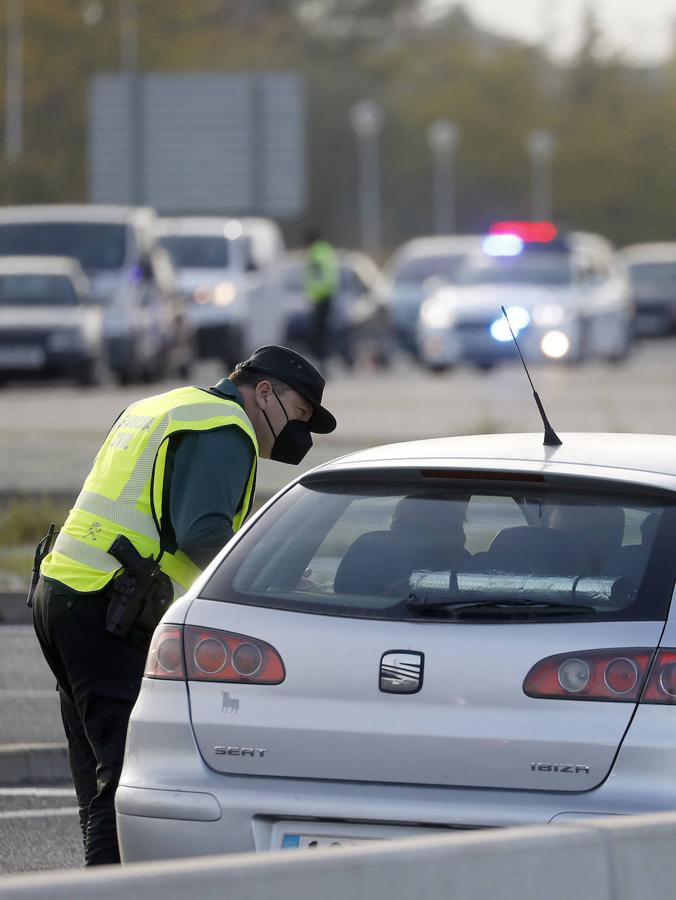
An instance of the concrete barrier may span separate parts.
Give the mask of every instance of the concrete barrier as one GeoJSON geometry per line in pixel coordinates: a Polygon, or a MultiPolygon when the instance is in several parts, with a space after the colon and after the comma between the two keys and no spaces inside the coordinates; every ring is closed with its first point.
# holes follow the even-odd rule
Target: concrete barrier
{"type": "Polygon", "coordinates": [[[236,900],[414,900],[576,900],[583,897],[595,900],[641,900],[645,897],[672,897],[676,891],[676,812],[658,815],[584,820],[567,825],[529,827],[456,833],[446,836],[389,841],[350,848],[207,857],[178,861],[8,877],[0,882],[0,900],[43,900],[116,900],[123,895],[139,900],[182,900],[190,896],[236,900]]]}

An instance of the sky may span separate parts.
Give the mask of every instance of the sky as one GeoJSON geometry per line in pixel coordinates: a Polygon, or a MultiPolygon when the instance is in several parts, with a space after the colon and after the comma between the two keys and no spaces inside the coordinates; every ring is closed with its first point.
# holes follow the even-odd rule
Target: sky
{"type": "MultiPolygon", "coordinates": [[[[650,63],[662,61],[667,57],[674,42],[676,15],[676,0],[462,0],[462,4],[477,24],[486,26],[491,30],[516,36],[534,42],[542,42],[546,34],[546,45],[558,56],[565,56],[575,49],[580,37],[580,25],[584,9],[591,4],[596,12],[604,34],[604,50],[611,52],[619,51],[637,63],[650,63]]],[[[456,5],[461,0],[432,0],[432,4],[440,6],[456,5]]]]}

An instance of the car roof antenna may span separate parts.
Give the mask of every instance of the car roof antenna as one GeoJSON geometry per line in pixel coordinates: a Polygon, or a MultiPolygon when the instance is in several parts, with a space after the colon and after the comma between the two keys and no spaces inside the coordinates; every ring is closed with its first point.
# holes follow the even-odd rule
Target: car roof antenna
{"type": "Polygon", "coordinates": [[[534,386],[514,332],[508,317],[504,306],[501,306],[501,310],[507,322],[509,329],[533,392],[534,399],[543,422],[544,428],[544,446],[556,447],[562,445],[562,441],[555,432],[548,419],[539,396],[534,386]]]}

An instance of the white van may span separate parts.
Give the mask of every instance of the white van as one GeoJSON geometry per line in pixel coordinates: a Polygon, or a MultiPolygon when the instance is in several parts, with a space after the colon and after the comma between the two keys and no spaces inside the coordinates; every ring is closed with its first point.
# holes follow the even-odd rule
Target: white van
{"type": "Polygon", "coordinates": [[[196,330],[200,357],[220,359],[230,368],[259,345],[279,342],[283,331],[283,312],[279,304],[275,303],[272,287],[272,274],[283,249],[281,234],[275,223],[265,219],[237,219],[189,216],[158,219],[155,234],[171,256],[178,275],[179,287],[188,302],[187,314],[196,330]]]}

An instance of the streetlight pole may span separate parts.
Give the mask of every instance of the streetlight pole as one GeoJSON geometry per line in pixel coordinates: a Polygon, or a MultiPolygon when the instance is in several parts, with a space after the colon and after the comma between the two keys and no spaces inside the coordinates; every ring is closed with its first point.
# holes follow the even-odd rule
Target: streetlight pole
{"type": "Polygon", "coordinates": [[[8,162],[15,162],[21,155],[23,144],[23,0],[7,0],[7,52],[5,142],[5,155],[8,162]]]}
{"type": "Polygon", "coordinates": [[[531,219],[535,221],[552,219],[552,161],[554,149],[554,137],[550,131],[543,129],[537,129],[530,132],[527,139],[527,147],[531,161],[531,219]]]}
{"type": "Polygon", "coordinates": [[[429,127],[427,133],[428,142],[433,155],[434,173],[434,218],[436,234],[453,234],[456,230],[455,152],[460,136],[460,130],[453,121],[441,119],[433,122],[429,127]]]}
{"type": "Polygon", "coordinates": [[[137,0],[119,0],[120,48],[120,62],[122,71],[126,74],[128,89],[129,127],[129,155],[130,199],[133,204],[141,204],[144,200],[144,149],[143,134],[144,130],[142,86],[139,65],[138,11],[137,0]]]}
{"type": "Polygon", "coordinates": [[[378,256],[382,247],[380,190],[380,170],[378,138],[382,126],[383,116],[381,106],[370,100],[361,100],[350,109],[350,120],[357,137],[359,157],[359,195],[361,238],[362,247],[373,255],[378,256]]]}

